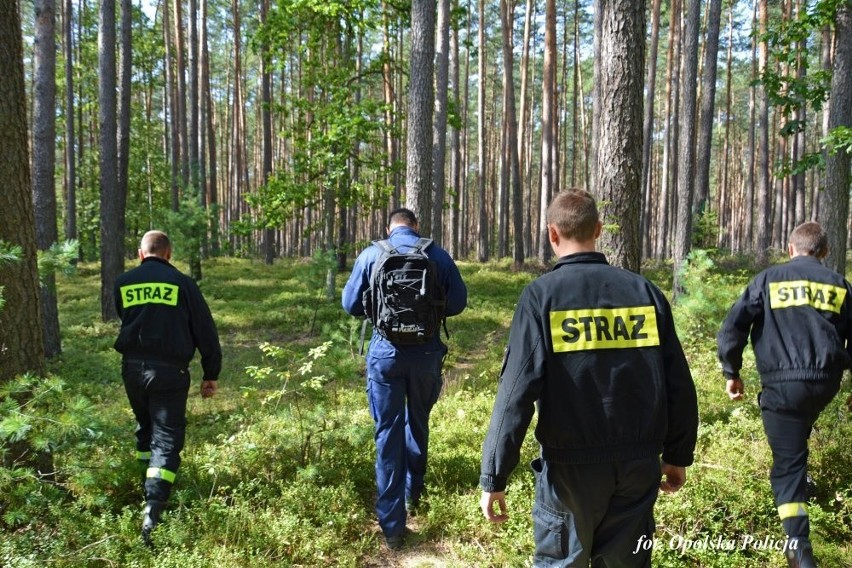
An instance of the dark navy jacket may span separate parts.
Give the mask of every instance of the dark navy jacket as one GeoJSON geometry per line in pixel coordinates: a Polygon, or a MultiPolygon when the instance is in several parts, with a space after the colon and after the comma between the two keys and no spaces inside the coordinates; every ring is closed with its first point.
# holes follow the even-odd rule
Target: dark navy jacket
{"type": "Polygon", "coordinates": [[[516,307],[491,420],[483,449],[480,484],[484,491],[504,491],[508,477],[519,461],[520,449],[536,406],[539,412],[535,433],[544,459],[560,463],[599,463],[647,458],[662,455],[663,461],[676,466],[691,466],[696,439],[698,415],[694,384],[676,332],[668,302],[658,288],[641,276],[609,265],[602,253],[588,252],[562,257],[551,272],[540,277],[524,289],[516,307]]]}
{"type": "Polygon", "coordinates": [[[126,358],[151,359],[186,367],[193,357],[196,347],[200,351],[204,380],[217,380],[221,369],[222,354],[216,327],[209,309],[195,281],[182,273],[164,259],[149,256],[142,261],[141,265],[122,274],[116,280],[114,292],[117,312],[122,321],[120,333],[113,347],[126,358]]]}
{"type": "Polygon", "coordinates": [[[719,358],[726,378],[738,377],[742,366],[742,355],[750,334],[758,369],[763,385],[792,380],[839,380],[844,369],[849,368],[852,361],[852,313],[850,284],[840,275],[824,266],[813,256],[796,256],[786,263],[770,267],[757,275],[731,309],[717,336],[719,358]]]}
{"type": "MultiPolygon", "coordinates": [[[[452,316],[461,313],[467,305],[467,290],[455,263],[446,251],[434,243],[426,249],[427,256],[437,265],[439,283],[446,291],[446,303],[445,316],[452,316]]],[[[369,288],[372,269],[382,252],[377,246],[371,245],[361,252],[355,262],[349,279],[344,288],[342,296],[342,306],[347,313],[357,316],[364,316],[364,309],[362,301],[363,293],[369,288]]],[[[377,358],[393,358],[398,352],[409,353],[421,353],[444,352],[444,347],[438,333],[430,342],[411,346],[396,346],[377,333],[373,333],[369,349],[369,356],[377,358]]],[[[393,228],[388,238],[393,246],[397,247],[405,244],[414,245],[421,236],[411,228],[404,225],[393,228]]]]}

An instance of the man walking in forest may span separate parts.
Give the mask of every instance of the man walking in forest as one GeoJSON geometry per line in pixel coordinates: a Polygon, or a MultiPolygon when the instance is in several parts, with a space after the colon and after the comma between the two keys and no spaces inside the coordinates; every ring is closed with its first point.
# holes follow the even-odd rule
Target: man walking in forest
{"type": "Polygon", "coordinates": [[[172,249],[169,238],[161,231],[149,231],[143,237],[138,251],[141,265],[119,276],[116,281],[114,292],[121,328],[114,346],[122,355],[122,375],[126,392],[137,422],[136,437],[137,458],[145,469],[144,488],[146,503],[143,515],[142,538],[149,546],[151,532],[157,524],[170,494],[181,459],[180,454],[184,444],[186,421],[186,406],[190,384],[188,366],[197,348],[201,354],[201,363],[204,375],[201,384],[201,394],[204,399],[215,395],[222,357],[218,334],[208,306],[195,282],[170,264],[172,249]]]}
{"type": "Polygon", "coordinates": [[[820,264],[829,249],[825,232],[818,223],[808,222],[793,229],[788,247],[789,262],[768,268],[755,277],[731,309],[718,334],[718,354],[726,380],[726,391],[732,400],[743,400],[744,384],[740,374],[743,362],[743,352],[750,335],[761,380],[761,391],[758,396],[764,428],[773,456],[770,480],[782,525],[790,540],[786,554],[790,567],[805,568],[816,566],[809,537],[807,462],[808,456],[808,439],[813,425],[821,412],[838,392],[843,371],[852,364],[852,308],[850,304],[850,284],[840,275],[820,264]]]}
{"type": "Polygon", "coordinates": [[[611,266],[594,245],[602,228],[593,196],[582,190],[560,192],[550,203],[546,215],[549,243],[559,259],[553,270],[531,283],[522,293],[513,318],[492,416],[484,444],[481,465],[482,510],[488,521],[503,522],[508,518],[505,491],[508,477],[519,462],[521,446],[536,406],[539,414],[535,435],[540,444],[540,456],[531,463],[537,483],[534,506],[535,566],[593,566],[651,567],[651,550],[641,544],[654,538],[653,508],[659,491],[676,492],[686,481],[686,466],[692,465],[698,419],[695,387],[674,327],[670,306],[660,290],[640,275],[611,266]]]}
{"type": "Polygon", "coordinates": [[[375,327],[366,358],[367,393],[371,414],[375,423],[377,500],[376,511],[388,548],[395,550],[404,546],[407,514],[415,512],[423,494],[427,458],[430,412],[437,400],[442,386],[441,369],[447,348],[441,341],[440,330],[444,317],[461,313],[467,305],[467,291],[455,262],[445,250],[419,235],[416,215],[408,209],[398,209],[390,213],[386,240],[375,242],[359,255],[343,291],[342,306],[348,314],[368,317],[375,327]]]}

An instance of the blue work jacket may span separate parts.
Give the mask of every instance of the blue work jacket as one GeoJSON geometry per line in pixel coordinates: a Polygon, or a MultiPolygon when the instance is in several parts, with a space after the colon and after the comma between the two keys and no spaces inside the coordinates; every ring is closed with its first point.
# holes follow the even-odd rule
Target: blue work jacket
{"type": "MultiPolygon", "coordinates": [[[[446,306],[445,315],[449,317],[461,313],[467,305],[467,290],[455,262],[445,250],[434,243],[425,251],[438,268],[438,280],[446,294],[446,306]]],[[[350,277],[343,290],[342,305],[346,312],[355,316],[364,316],[363,293],[370,287],[370,278],[374,264],[383,253],[377,245],[371,245],[361,252],[355,262],[350,277]]],[[[439,333],[427,343],[410,346],[396,346],[377,333],[373,333],[369,349],[369,356],[380,358],[391,358],[400,353],[416,354],[420,353],[443,352],[444,348],[439,333]]],[[[391,232],[388,239],[395,248],[404,245],[414,245],[421,236],[413,229],[406,226],[397,226],[391,232]]]]}

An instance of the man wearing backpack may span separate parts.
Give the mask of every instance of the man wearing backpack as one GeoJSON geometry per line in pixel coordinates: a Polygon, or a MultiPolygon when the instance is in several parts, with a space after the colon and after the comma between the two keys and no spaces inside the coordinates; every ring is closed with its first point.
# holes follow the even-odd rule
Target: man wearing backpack
{"type": "Polygon", "coordinates": [[[438,397],[442,386],[441,369],[447,349],[439,337],[444,317],[458,315],[466,307],[467,291],[456,264],[445,250],[419,235],[416,215],[408,209],[397,209],[390,214],[387,241],[378,241],[364,250],[356,260],[350,277],[343,290],[342,305],[347,313],[357,316],[367,316],[375,327],[366,358],[367,396],[375,426],[377,499],[376,511],[388,548],[395,551],[404,545],[407,513],[417,508],[423,491],[427,457],[430,412],[438,397]]]}

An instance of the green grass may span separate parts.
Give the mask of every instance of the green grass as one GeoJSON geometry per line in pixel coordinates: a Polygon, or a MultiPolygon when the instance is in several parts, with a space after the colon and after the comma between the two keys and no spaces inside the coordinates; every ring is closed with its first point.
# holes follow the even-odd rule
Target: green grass
{"type": "MultiPolygon", "coordinates": [[[[25,409],[0,405],[0,425],[52,449],[57,473],[55,485],[39,481],[27,470],[0,469],[0,565],[13,567],[46,566],[384,566],[401,560],[383,551],[374,515],[373,429],[364,394],[363,359],[357,355],[360,323],[323,298],[321,270],[308,261],[279,261],[272,267],[251,260],[217,259],[205,263],[202,286],[218,324],[226,357],[218,395],[203,401],[197,392],[200,368],[193,363],[186,448],[170,506],[155,536],[158,558],[139,544],[141,496],[132,455],[134,422],[121,384],[118,355],[111,349],[118,325],[99,321],[99,267],[83,264],[75,276],[58,278],[64,352],[49,365],[55,381],[35,382],[41,397],[25,409]],[[282,349],[260,351],[263,343],[282,349]]],[[[460,264],[470,295],[468,310],[450,320],[444,391],[433,413],[426,508],[414,521],[418,533],[406,554],[416,566],[529,566],[533,546],[530,514],[533,497],[532,475],[526,465],[538,451],[530,428],[521,463],[507,487],[511,519],[501,526],[489,525],[478,510],[479,457],[491,410],[508,329],[519,292],[535,275],[530,272],[514,272],[505,263],[460,264]]],[[[782,536],[768,481],[770,459],[755,399],[758,383],[752,359],[747,356],[747,402],[728,402],[715,357],[715,327],[750,275],[740,266],[720,268],[710,263],[692,281],[692,302],[678,307],[675,318],[698,387],[701,421],[695,465],[688,470],[688,484],[676,495],[660,495],[656,511],[658,532],[653,566],[760,567],[785,565],[778,551],[740,546],[744,538],[779,540],[782,536]],[[735,550],[701,549],[701,541],[735,540],[735,550]],[[683,551],[693,541],[700,546],[683,551]]],[[[817,555],[825,567],[852,566],[852,432],[846,400],[849,383],[820,419],[811,440],[811,470],[818,487],[811,508],[817,555]]],[[[660,265],[648,273],[664,288],[670,287],[670,269],[660,265]]],[[[339,291],[347,274],[337,277],[339,291]]]]}

